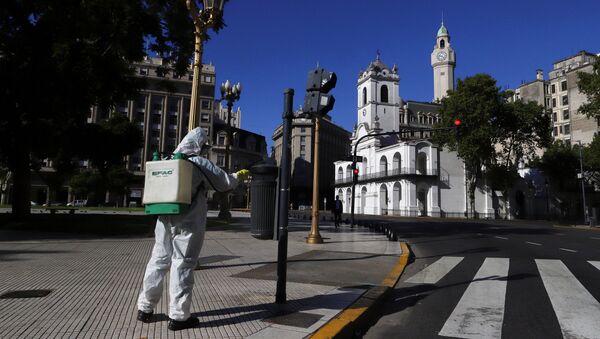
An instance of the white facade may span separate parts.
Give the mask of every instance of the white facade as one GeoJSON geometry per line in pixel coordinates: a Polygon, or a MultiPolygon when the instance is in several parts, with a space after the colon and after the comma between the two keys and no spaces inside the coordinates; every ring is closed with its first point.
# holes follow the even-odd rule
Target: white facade
{"type": "MultiPolygon", "coordinates": [[[[368,136],[377,133],[417,129],[430,126],[436,120],[439,104],[414,102],[419,111],[412,112],[407,108],[411,102],[403,101],[399,93],[399,77],[397,67],[388,68],[378,57],[360,74],[357,83],[357,123],[351,138],[352,151],[358,141],[357,153],[364,161],[357,163],[359,174],[355,191],[355,214],[418,216],[464,217],[467,213],[471,215],[475,212],[481,217],[494,218],[492,192],[484,184],[476,191],[475,211],[469,211],[467,196],[464,164],[455,153],[440,148],[416,134],[404,140],[388,136],[368,136]],[[421,117],[435,115],[431,120],[427,120],[421,117]],[[428,126],[426,121],[432,121],[428,126]]],[[[434,92],[436,100],[444,96],[447,90],[453,89],[455,56],[449,45],[449,36],[443,24],[436,38],[436,47],[432,55],[432,64],[434,75],[434,92]],[[447,54],[437,56],[442,51],[447,54]]],[[[352,205],[352,184],[353,170],[351,161],[336,161],[334,165],[336,183],[335,192],[343,202],[344,213],[350,213],[352,205]]]]}

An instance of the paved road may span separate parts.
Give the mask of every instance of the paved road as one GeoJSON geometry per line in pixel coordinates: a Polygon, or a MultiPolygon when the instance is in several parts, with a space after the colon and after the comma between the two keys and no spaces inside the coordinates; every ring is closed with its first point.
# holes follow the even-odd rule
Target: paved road
{"type": "Polygon", "coordinates": [[[480,224],[472,222],[420,221],[393,225],[408,242],[416,259],[405,271],[392,296],[382,310],[382,318],[365,334],[366,338],[436,338],[445,337],[470,338],[600,338],[600,231],[557,228],[541,223],[523,223],[480,224]]]}

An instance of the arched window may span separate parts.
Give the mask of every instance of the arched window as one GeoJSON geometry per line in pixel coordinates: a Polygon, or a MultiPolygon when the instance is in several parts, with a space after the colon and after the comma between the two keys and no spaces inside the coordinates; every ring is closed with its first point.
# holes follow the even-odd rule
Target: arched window
{"type": "Polygon", "coordinates": [[[394,174],[398,174],[400,173],[401,163],[401,157],[400,153],[395,153],[393,157],[393,167],[394,174]]]}
{"type": "Polygon", "coordinates": [[[440,41],[440,48],[445,48],[445,41],[446,40],[442,39],[440,41]]]}
{"type": "Polygon", "coordinates": [[[338,180],[340,180],[344,178],[344,174],[343,169],[344,168],[340,167],[338,169],[338,177],[337,175],[338,180]]]}
{"type": "Polygon", "coordinates": [[[366,105],[367,101],[367,91],[366,87],[363,87],[362,95],[362,99],[363,105],[366,105]]]}
{"type": "Polygon", "coordinates": [[[381,102],[387,103],[388,101],[388,89],[387,85],[382,85],[381,88],[381,102]]]}
{"type": "Polygon", "coordinates": [[[380,160],[380,166],[379,171],[385,173],[386,176],[387,174],[388,167],[387,164],[387,158],[384,156],[382,156],[380,160]]]}

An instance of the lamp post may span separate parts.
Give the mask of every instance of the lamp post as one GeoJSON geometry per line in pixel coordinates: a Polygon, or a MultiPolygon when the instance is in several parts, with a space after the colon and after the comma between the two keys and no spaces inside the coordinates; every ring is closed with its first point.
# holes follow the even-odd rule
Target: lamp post
{"type": "Polygon", "coordinates": [[[581,178],[582,199],[583,206],[584,212],[584,223],[588,223],[589,218],[588,217],[588,212],[587,208],[585,192],[584,179],[583,164],[582,149],[582,145],[580,139],[578,142],[579,146],[579,150],[580,170],[580,174],[577,176],[581,178]]]}
{"type": "MultiPolygon", "coordinates": [[[[226,125],[227,139],[225,145],[225,171],[229,173],[231,171],[230,150],[232,142],[231,113],[234,102],[240,99],[242,88],[240,83],[233,85],[228,80],[221,85],[221,98],[227,102],[227,118],[226,125]]],[[[229,193],[224,193],[222,199],[220,206],[219,218],[227,220],[231,219],[231,214],[229,210],[229,193]]]]}
{"type": "Polygon", "coordinates": [[[223,25],[222,20],[224,0],[202,0],[203,6],[203,10],[198,10],[196,0],[186,0],[186,5],[192,18],[195,28],[195,42],[193,70],[192,91],[190,101],[190,106],[188,126],[188,131],[198,127],[198,106],[199,98],[198,94],[202,64],[203,43],[207,38],[207,32],[210,27],[217,30],[223,25]]]}

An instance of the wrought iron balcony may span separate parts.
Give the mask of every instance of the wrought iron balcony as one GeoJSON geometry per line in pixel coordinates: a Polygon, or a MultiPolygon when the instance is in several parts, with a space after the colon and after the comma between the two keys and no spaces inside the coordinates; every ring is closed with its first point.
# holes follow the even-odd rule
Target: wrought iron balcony
{"type": "MultiPolygon", "coordinates": [[[[415,176],[432,177],[436,177],[440,174],[437,168],[418,169],[416,168],[404,168],[397,168],[378,172],[359,175],[358,182],[382,181],[386,181],[389,179],[400,177],[415,176]]],[[[345,177],[340,179],[336,179],[335,185],[342,185],[352,183],[352,177],[345,177]]]]}

